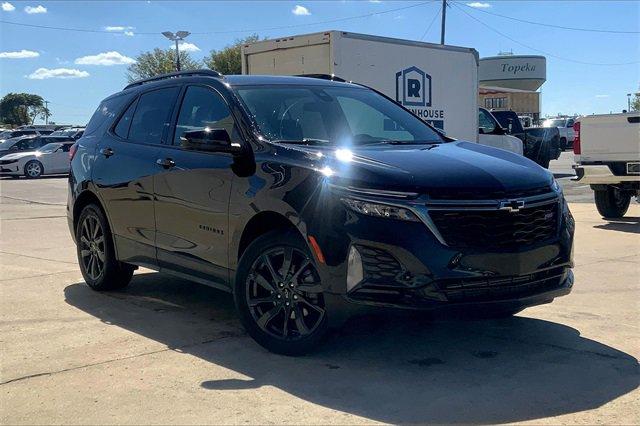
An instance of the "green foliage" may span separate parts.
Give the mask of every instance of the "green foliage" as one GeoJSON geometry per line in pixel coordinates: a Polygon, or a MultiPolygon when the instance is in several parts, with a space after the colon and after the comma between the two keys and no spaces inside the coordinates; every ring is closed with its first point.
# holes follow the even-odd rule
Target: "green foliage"
{"type": "Polygon", "coordinates": [[[636,92],[631,102],[631,110],[634,111],[640,111],[640,86],[639,88],[639,92],[636,92]]]}
{"type": "Polygon", "coordinates": [[[231,45],[227,46],[220,51],[212,50],[209,56],[204,58],[204,62],[207,67],[227,75],[236,74],[241,74],[241,46],[244,44],[251,43],[259,41],[259,37],[256,33],[243,39],[238,39],[231,45]]]}
{"type": "MultiPolygon", "coordinates": [[[[142,53],[136,57],[136,62],[128,67],[128,72],[127,77],[130,82],[140,79],[150,78],[159,75],[176,71],[176,55],[174,49],[168,49],[164,50],[157,48],[152,51],[142,53]]],[[[180,55],[181,70],[194,70],[202,67],[201,63],[191,58],[188,52],[180,51],[180,55]]]]}
{"type": "Polygon", "coordinates": [[[37,117],[43,117],[45,112],[49,112],[45,108],[42,96],[25,93],[9,93],[0,100],[0,122],[10,125],[16,126],[32,124],[37,117]]]}

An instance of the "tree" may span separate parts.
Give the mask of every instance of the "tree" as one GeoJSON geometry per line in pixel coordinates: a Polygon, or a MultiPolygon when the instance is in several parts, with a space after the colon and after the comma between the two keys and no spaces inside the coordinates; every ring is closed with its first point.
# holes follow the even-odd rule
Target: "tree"
{"type": "Polygon", "coordinates": [[[40,118],[44,120],[51,115],[50,111],[46,106],[42,105],[31,105],[27,107],[27,113],[28,117],[30,117],[32,126],[35,122],[36,118],[40,118]]]}
{"type": "MultiPolygon", "coordinates": [[[[127,77],[130,82],[140,79],[150,78],[159,75],[176,71],[176,58],[175,49],[168,49],[164,50],[157,48],[152,51],[142,53],[136,57],[136,62],[132,64],[128,67],[128,72],[127,77]]],[[[180,61],[182,70],[194,70],[202,67],[201,63],[191,58],[188,52],[180,51],[180,61]]]]}
{"type": "Polygon", "coordinates": [[[41,116],[45,111],[44,101],[42,97],[38,95],[25,93],[9,93],[0,100],[0,122],[7,124],[16,126],[32,124],[38,116],[41,116]],[[32,115],[34,111],[40,112],[32,115]]]}
{"type": "Polygon", "coordinates": [[[631,102],[631,110],[634,111],[640,111],[640,85],[639,88],[639,92],[634,93],[634,97],[631,102]]]}
{"type": "Polygon", "coordinates": [[[208,68],[215,70],[223,74],[241,74],[241,46],[244,44],[251,43],[259,41],[259,37],[256,33],[243,39],[238,39],[232,44],[227,46],[220,51],[212,50],[209,56],[205,57],[203,61],[208,68]]]}

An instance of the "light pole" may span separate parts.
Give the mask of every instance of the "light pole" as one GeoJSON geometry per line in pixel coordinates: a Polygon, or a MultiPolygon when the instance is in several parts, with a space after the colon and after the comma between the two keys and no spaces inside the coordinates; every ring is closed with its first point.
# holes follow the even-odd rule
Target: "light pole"
{"type": "Polygon", "coordinates": [[[187,31],[179,31],[174,34],[174,33],[167,31],[161,33],[171,41],[175,41],[176,55],[176,70],[180,72],[181,68],[179,54],[179,41],[181,41],[185,38],[191,34],[187,31]]]}
{"type": "Polygon", "coordinates": [[[628,102],[628,107],[627,112],[630,112],[631,110],[631,98],[632,94],[630,93],[627,94],[628,102]]]}

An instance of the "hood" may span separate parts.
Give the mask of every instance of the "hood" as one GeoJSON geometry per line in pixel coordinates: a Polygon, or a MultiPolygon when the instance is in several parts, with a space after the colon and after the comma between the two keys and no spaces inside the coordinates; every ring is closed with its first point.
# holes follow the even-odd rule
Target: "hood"
{"type": "Polygon", "coordinates": [[[0,151],[0,157],[1,155],[3,160],[13,160],[31,156],[35,157],[36,155],[36,151],[25,151],[14,153],[3,155],[6,151],[0,151]]]}
{"type": "Polygon", "coordinates": [[[513,192],[549,186],[552,181],[552,174],[527,158],[507,151],[470,142],[460,141],[435,145],[369,145],[353,148],[349,151],[323,148],[293,146],[309,153],[308,158],[316,157],[313,167],[321,170],[327,167],[330,178],[336,185],[376,189],[430,193],[441,193],[445,195],[474,192],[513,192]],[[322,152],[320,159],[317,152],[322,152]]]}

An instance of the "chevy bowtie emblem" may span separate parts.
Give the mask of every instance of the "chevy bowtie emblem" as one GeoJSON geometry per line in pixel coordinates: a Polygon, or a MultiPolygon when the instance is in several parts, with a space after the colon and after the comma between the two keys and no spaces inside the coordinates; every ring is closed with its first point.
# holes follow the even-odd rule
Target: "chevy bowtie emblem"
{"type": "Polygon", "coordinates": [[[500,202],[499,210],[505,210],[509,212],[516,212],[523,208],[524,208],[525,204],[524,200],[518,200],[514,199],[510,200],[505,200],[500,202]]]}

